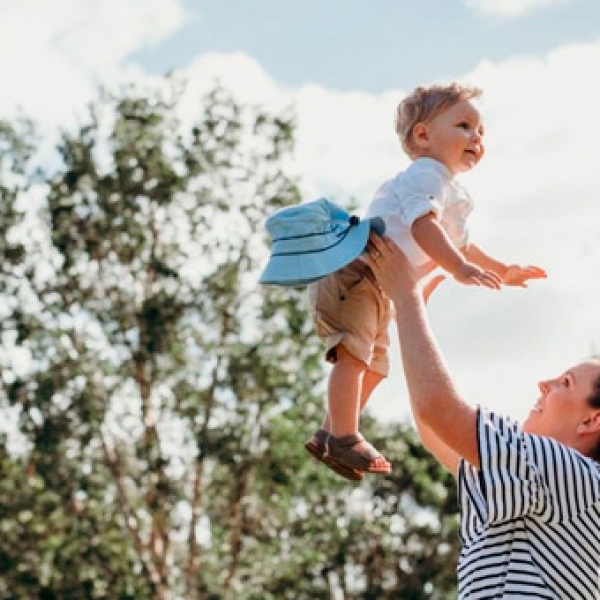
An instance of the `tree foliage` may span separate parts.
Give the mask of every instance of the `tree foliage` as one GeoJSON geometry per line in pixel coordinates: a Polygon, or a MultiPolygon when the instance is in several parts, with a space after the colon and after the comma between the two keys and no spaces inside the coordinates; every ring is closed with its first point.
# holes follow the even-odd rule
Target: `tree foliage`
{"type": "Polygon", "coordinates": [[[4,305],[2,333],[3,413],[16,419],[15,431],[0,438],[0,598],[234,599],[322,599],[452,598],[457,539],[453,487],[447,476],[423,450],[410,428],[365,421],[366,430],[395,462],[394,475],[351,486],[309,459],[301,444],[320,422],[324,372],[301,290],[260,288],[256,279],[267,252],[262,222],[276,209],[301,200],[288,168],[293,148],[293,117],[241,105],[219,86],[197,103],[197,118],[190,122],[181,111],[183,88],[169,79],[161,89],[126,89],[100,98],[80,126],[62,134],[58,149],[62,165],[48,174],[32,164],[36,137],[30,123],[4,123],[0,129],[1,206],[0,289],[4,305]]]}

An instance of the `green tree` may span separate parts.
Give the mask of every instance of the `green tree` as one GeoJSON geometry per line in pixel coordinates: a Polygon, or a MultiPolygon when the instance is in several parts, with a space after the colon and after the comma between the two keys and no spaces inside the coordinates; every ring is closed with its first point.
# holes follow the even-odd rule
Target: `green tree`
{"type": "Polygon", "coordinates": [[[1,288],[6,304],[1,354],[6,407],[18,415],[19,452],[8,452],[8,439],[0,438],[0,513],[3,534],[0,544],[0,592],[7,598],[308,599],[343,598],[444,598],[452,590],[456,542],[452,487],[447,478],[424,452],[409,429],[365,421],[368,432],[395,461],[394,476],[350,486],[308,458],[301,445],[320,420],[324,379],[320,355],[300,290],[258,287],[257,275],[267,253],[262,222],[275,209],[301,200],[288,168],[293,150],[293,117],[239,104],[219,87],[198,103],[198,118],[189,124],[180,111],[183,88],[170,79],[162,89],[129,89],[99,99],[78,129],[63,134],[58,147],[63,165],[50,174],[37,173],[28,161],[36,140],[29,128],[2,128],[3,183],[1,288]],[[43,197],[35,235],[22,235],[35,213],[18,211],[15,202],[43,197]],[[15,362],[16,349],[27,366],[15,362]]]}

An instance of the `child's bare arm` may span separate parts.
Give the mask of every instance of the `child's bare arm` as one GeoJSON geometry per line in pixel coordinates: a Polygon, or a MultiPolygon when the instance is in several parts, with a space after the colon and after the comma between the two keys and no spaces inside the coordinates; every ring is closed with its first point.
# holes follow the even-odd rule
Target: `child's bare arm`
{"type": "Polygon", "coordinates": [[[499,276],[494,271],[482,268],[465,258],[461,252],[452,242],[444,230],[437,221],[433,213],[428,213],[415,221],[411,229],[414,239],[435,263],[453,275],[458,282],[469,285],[481,285],[498,290],[502,282],[499,276]]]}
{"type": "Polygon", "coordinates": [[[464,251],[465,258],[482,268],[491,270],[495,272],[502,278],[502,282],[506,285],[523,287],[527,287],[526,282],[531,279],[538,279],[547,277],[545,271],[539,267],[530,265],[526,266],[522,266],[514,264],[507,265],[491,257],[475,244],[470,244],[464,251]]]}

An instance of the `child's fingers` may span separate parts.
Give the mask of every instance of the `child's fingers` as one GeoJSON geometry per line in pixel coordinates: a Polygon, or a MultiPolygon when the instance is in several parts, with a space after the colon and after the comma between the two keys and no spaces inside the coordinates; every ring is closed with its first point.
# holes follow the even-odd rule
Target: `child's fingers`
{"type": "Polygon", "coordinates": [[[546,278],[547,276],[545,270],[538,267],[527,267],[526,270],[529,278],[546,278]]]}
{"type": "Polygon", "coordinates": [[[517,279],[533,279],[546,278],[547,276],[545,270],[539,267],[534,266],[530,266],[522,267],[517,265],[509,267],[508,273],[509,279],[511,275],[511,271],[513,272],[512,275],[517,279]]]}
{"type": "Polygon", "coordinates": [[[498,275],[490,271],[487,271],[477,275],[477,279],[480,285],[493,289],[499,290],[502,286],[502,282],[498,275]]]}

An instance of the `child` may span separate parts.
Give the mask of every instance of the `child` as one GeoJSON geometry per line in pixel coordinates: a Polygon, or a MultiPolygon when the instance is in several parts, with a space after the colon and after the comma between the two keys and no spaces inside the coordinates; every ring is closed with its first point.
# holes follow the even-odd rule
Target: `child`
{"type": "MultiPolygon", "coordinates": [[[[525,287],[527,280],[546,277],[542,269],[532,266],[507,265],[491,257],[469,240],[466,222],[474,204],[455,176],[477,166],[484,153],[482,117],[476,106],[481,90],[452,83],[445,86],[417,87],[397,108],[396,129],[404,150],[413,161],[407,169],[380,187],[366,213],[367,217],[382,216],[386,232],[408,257],[420,278],[439,266],[461,283],[499,289],[502,284],[525,287]]],[[[348,480],[361,480],[364,473],[389,473],[392,465],[359,434],[359,415],[377,384],[388,374],[388,327],[390,319],[390,304],[365,262],[358,258],[346,266],[308,286],[317,333],[327,346],[326,357],[333,364],[328,383],[328,410],[321,427],[304,445],[309,453],[348,480]]]]}

